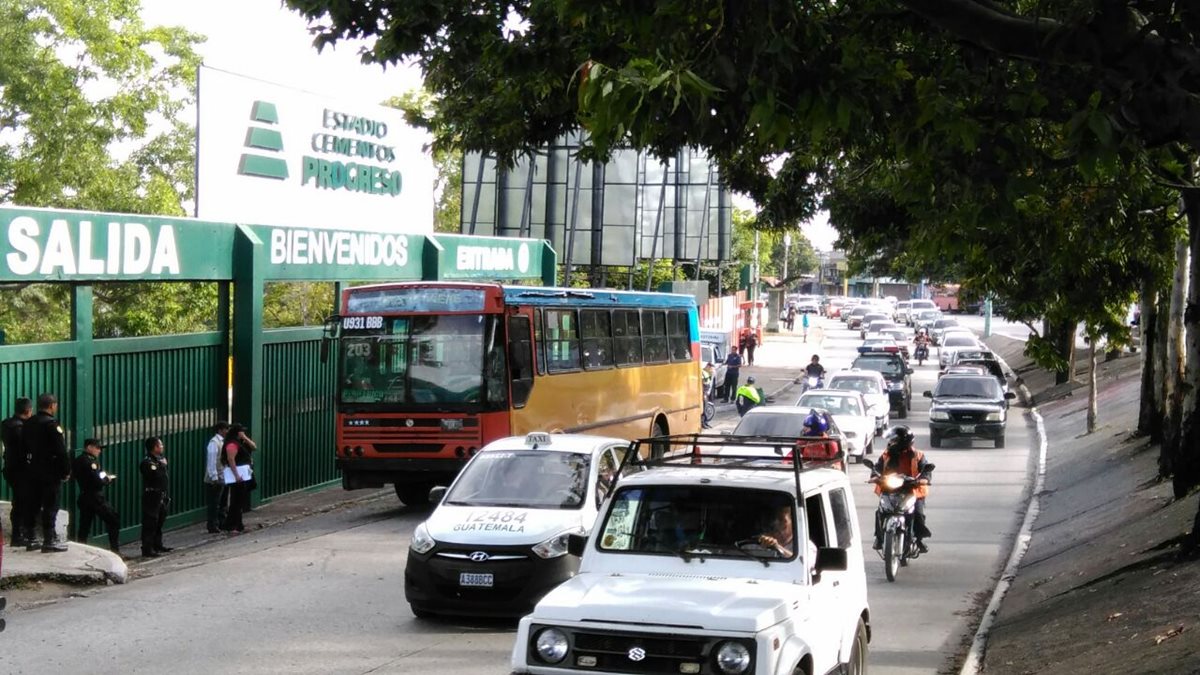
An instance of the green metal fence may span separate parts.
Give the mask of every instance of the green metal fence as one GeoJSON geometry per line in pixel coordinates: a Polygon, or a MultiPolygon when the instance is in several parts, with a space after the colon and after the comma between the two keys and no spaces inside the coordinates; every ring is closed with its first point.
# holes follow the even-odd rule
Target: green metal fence
{"type": "MultiPolygon", "coordinates": [[[[71,400],[70,393],[74,391],[75,373],[74,343],[49,343],[32,345],[7,346],[0,350],[0,418],[6,418],[12,414],[16,399],[23,397],[30,398],[36,410],[36,397],[42,393],[54,393],[64,402],[71,400]]],[[[66,431],[73,429],[74,411],[65,405],[59,412],[66,431]]],[[[6,481],[0,481],[0,499],[11,500],[11,488],[6,481]]]]}
{"type": "Polygon", "coordinates": [[[294,491],[328,483],[338,479],[333,460],[335,411],[333,398],[336,376],[334,358],[327,363],[320,362],[320,328],[298,328],[264,331],[263,360],[263,429],[254,436],[262,452],[256,453],[255,466],[261,498],[267,499],[294,491]]]}

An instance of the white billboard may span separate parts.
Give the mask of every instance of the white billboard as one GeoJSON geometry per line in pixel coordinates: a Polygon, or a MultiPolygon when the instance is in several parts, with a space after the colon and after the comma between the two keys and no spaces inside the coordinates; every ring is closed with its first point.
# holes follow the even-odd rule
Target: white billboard
{"type": "Polygon", "coordinates": [[[321,96],[209,67],[201,67],[198,88],[197,170],[197,217],[207,220],[317,228],[420,234],[432,232],[434,167],[430,154],[424,148],[429,135],[407,125],[400,110],[321,96]]]}

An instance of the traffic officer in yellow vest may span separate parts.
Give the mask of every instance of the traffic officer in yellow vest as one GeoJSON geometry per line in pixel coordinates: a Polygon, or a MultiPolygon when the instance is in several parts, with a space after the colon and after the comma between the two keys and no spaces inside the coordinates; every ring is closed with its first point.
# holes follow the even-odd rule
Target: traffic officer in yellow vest
{"type": "Polygon", "coordinates": [[[105,446],[99,439],[89,438],[84,441],[84,450],[72,462],[72,475],[79,488],[77,502],[79,517],[74,535],[77,542],[86,543],[90,536],[94,520],[98,518],[105,524],[111,551],[119,555],[119,516],[106,499],[103,493],[104,488],[113,482],[117,476],[106,472],[99,463],[100,452],[105,446]]]}
{"type": "Polygon", "coordinates": [[[744,385],[738,387],[735,396],[735,403],[739,416],[743,416],[752,408],[762,403],[763,398],[760,390],[753,386],[755,383],[755,377],[749,376],[744,385]]]}

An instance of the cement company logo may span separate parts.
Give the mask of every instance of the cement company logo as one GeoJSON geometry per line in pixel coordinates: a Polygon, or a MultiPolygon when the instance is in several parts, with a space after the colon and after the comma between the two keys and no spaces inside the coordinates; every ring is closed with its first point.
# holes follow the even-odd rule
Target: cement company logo
{"type": "Polygon", "coordinates": [[[238,174],[286,181],[289,175],[286,161],[282,157],[263,154],[259,152],[282,153],[283,149],[282,135],[278,130],[271,127],[279,123],[278,113],[274,103],[263,101],[255,101],[252,106],[251,115],[252,125],[248,127],[244,146],[258,152],[244,152],[241,157],[238,169],[238,174]]]}

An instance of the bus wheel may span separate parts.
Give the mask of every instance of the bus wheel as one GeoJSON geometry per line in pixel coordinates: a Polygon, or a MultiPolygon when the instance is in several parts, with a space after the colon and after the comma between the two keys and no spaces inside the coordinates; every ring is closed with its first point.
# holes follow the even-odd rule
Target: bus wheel
{"type": "MultiPolygon", "coordinates": [[[[651,442],[651,453],[653,458],[661,458],[669,451],[669,443],[665,442],[651,442]]],[[[665,420],[660,418],[655,421],[652,433],[652,437],[658,437],[667,436],[669,432],[665,420]]]]}
{"type": "Polygon", "coordinates": [[[422,483],[416,484],[396,484],[394,487],[397,497],[406,505],[412,507],[417,507],[429,505],[429,492],[432,486],[422,483]]]}

